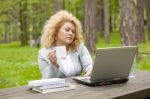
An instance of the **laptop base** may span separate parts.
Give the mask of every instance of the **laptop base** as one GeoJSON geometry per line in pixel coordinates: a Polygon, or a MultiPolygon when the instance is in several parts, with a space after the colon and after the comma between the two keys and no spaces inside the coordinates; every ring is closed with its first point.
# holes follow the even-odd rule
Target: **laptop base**
{"type": "Polygon", "coordinates": [[[81,84],[87,85],[90,86],[94,86],[92,87],[97,86],[107,85],[116,84],[125,83],[130,79],[127,78],[123,78],[125,79],[120,79],[108,81],[92,82],[87,82],[82,80],[76,79],[74,79],[75,81],[81,84]]]}

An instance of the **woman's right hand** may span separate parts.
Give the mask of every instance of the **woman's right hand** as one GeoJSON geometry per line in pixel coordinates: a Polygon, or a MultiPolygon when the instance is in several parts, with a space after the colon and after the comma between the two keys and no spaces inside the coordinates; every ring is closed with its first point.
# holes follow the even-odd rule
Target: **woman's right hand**
{"type": "Polygon", "coordinates": [[[48,58],[51,62],[52,64],[57,65],[56,50],[54,49],[53,51],[52,49],[48,55],[48,58]]]}

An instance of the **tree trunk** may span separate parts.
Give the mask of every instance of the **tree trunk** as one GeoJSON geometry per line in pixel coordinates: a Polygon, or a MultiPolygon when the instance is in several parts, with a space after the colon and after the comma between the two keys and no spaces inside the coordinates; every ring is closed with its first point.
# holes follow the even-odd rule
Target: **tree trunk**
{"type": "Polygon", "coordinates": [[[136,45],[135,38],[135,26],[134,22],[133,18],[134,20],[133,11],[133,0],[122,0],[120,1],[121,7],[121,32],[122,40],[121,38],[122,42],[121,40],[122,45],[126,46],[131,45],[136,45]]]}
{"type": "Polygon", "coordinates": [[[96,26],[96,19],[95,21],[96,17],[95,19],[96,13],[96,0],[84,0],[84,4],[85,8],[84,7],[85,11],[84,23],[84,27],[85,31],[84,29],[86,43],[88,50],[92,53],[94,53],[96,49],[95,44],[96,28],[95,24],[96,26]]]}
{"type": "Polygon", "coordinates": [[[14,26],[13,31],[14,29],[13,34],[13,36],[14,40],[18,40],[19,39],[18,34],[18,28],[19,30],[18,26],[19,28],[18,23],[18,17],[15,17],[14,22],[14,26]]]}
{"type": "Polygon", "coordinates": [[[63,0],[54,0],[54,8],[55,12],[54,10],[55,13],[60,10],[63,9],[64,4],[63,6],[63,0]]]}
{"type": "Polygon", "coordinates": [[[4,39],[5,43],[6,43],[11,41],[11,37],[10,32],[11,28],[10,19],[9,12],[7,12],[6,15],[5,28],[4,39]]]}
{"type": "MultiPolygon", "coordinates": [[[[41,12],[39,13],[42,13],[40,17],[40,25],[39,25],[41,28],[42,31],[43,27],[43,26],[46,20],[46,5],[45,1],[41,0],[41,12]]],[[[40,32],[41,32],[41,31],[40,30],[40,32]]]]}
{"type": "Polygon", "coordinates": [[[21,31],[20,35],[21,45],[24,46],[28,44],[28,39],[27,35],[28,37],[27,32],[27,0],[23,0],[21,1],[20,2],[20,9],[19,14],[20,28],[21,31]]]}
{"type": "Polygon", "coordinates": [[[136,41],[137,43],[141,43],[145,41],[144,30],[144,5],[143,7],[144,1],[142,0],[137,0],[137,19],[136,24],[137,22],[136,27],[136,41]]]}
{"type": "Polygon", "coordinates": [[[31,39],[34,39],[36,41],[38,37],[37,26],[37,13],[38,15],[37,10],[38,10],[37,7],[37,3],[33,3],[33,38],[31,39]]]}
{"type": "Polygon", "coordinates": [[[110,37],[109,24],[109,1],[108,0],[104,0],[104,33],[105,41],[108,45],[110,42],[110,37]]]}
{"type": "Polygon", "coordinates": [[[104,0],[100,0],[100,34],[103,38],[104,34],[104,24],[105,26],[104,19],[105,19],[104,16],[104,0]]]}
{"type": "Polygon", "coordinates": [[[96,9],[97,10],[95,18],[96,18],[96,21],[95,25],[96,23],[96,28],[95,33],[96,31],[96,37],[95,41],[97,44],[99,35],[98,33],[100,33],[100,24],[101,26],[100,21],[100,0],[97,0],[96,9]]]}
{"type": "Polygon", "coordinates": [[[9,38],[10,34],[9,36],[10,32],[9,34],[10,30],[10,24],[8,20],[5,22],[5,26],[4,39],[5,44],[6,43],[10,41],[9,38]]]}
{"type": "Polygon", "coordinates": [[[18,20],[19,16],[19,11],[18,13],[19,10],[17,5],[15,8],[14,6],[14,9],[12,11],[12,16],[14,20],[11,22],[13,23],[12,26],[13,27],[12,30],[13,35],[12,33],[13,37],[12,36],[13,39],[11,40],[18,41],[19,39],[19,23],[18,25],[19,21],[19,18],[18,20]]]}
{"type": "Polygon", "coordinates": [[[148,40],[150,40],[150,0],[145,0],[145,6],[146,10],[147,22],[147,26],[148,36],[148,40]]]}
{"type": "Polygon", "coordinates": [[[111,33],[113,31],[113,27],[112,20],[113,20],[111,15],[110,17],[109,15],[109,32],[111,33]]]}

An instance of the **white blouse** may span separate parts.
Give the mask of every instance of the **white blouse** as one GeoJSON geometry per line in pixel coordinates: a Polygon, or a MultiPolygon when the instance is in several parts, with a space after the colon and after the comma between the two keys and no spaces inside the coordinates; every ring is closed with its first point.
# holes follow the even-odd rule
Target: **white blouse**
{"type": "MultiPolygon", "coordinates": [[[[61,62],[62,65],[61,65],[61,67],[58,67],[61,68],[62,72],[65,74],[65,76],[70,77],[70,76],[74,76],[76,74],[76,71],[73,65],[73,63],[70,56],[70,53],[68,53],[67,57],[63,59],[59,59],[60,62],[61,62]]],[[[58,63],[59,64],[59,63],[58,63]]],[[[59,66],[60,66],[60,65],[59,66]]]]}

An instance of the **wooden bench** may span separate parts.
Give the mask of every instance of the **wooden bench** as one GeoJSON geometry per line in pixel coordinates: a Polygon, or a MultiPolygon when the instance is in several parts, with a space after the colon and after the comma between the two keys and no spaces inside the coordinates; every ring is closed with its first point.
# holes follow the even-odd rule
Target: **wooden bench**
{"type": "Polygon", "coordinates": [[[107,99],[111,98],[118,99],[144,99],[150,97],[150,71],[138,71],[136,77],[131,79],[126,83],[122,84],[118,84],[102,86],[95,87],[91,87],[79,84],[73,81],[70,81],[76,85],[76,89],[74,90],[65,91],[53,93],[44,94],[35,92],[28,88],[28,86],[26,86],[11,88],[1,89],[0,92],[0,99],[107,99]]]}

